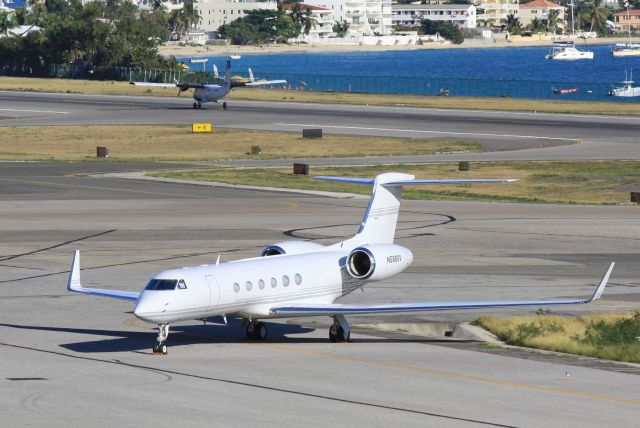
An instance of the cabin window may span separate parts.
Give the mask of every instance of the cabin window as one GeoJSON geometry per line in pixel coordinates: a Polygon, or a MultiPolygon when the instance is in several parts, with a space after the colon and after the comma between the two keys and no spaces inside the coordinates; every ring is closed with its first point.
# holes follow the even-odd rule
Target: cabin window
{"type": "Polygon", "coordinates": [[[152,279],[145,288],[145,290],[174,290],[178,282],[177,280],[165,279],[152,279]]]}
{"type": "Polygon", "coordinates": [[[252,282],[250,281],[246,281],[245,286],[247,291],[251,291],[252,289],[252,282]]]}
{"type": "Polygon", "coordinates": [[[181,280],[178,281],[177,288],[180,289],[187,289],[187,287],[185,281],[181,279],[181,280]]]}
{"type": "Polygon", "coordinates": [[[277,285],[277,281],[276,279],[272,277],[270,281],[272,288],[275,288],[277,285]]]}
{"type": "Polygon", "coordinates": [[[234,292],[238,293],[240,291],[240,287],[238,283],[234,283],[233,286],[234,292]]]}
{"type": "Polygon", "coordinates": [[[265,283],[261,278],[258,282],[258,286],[260,290],[264,289],[265,285],[265,283]]]}
{"type": "Polygon", "coordinates": [[[298,273],[296,273],[294,277],[294,280],[296,285],[300,285],[302,281],[302,278],[300,274],[298,273]]]}
{"type": "Polygon", "coordinates": [[[283,285],[286,287],[288,287],[290,282],[290,280],[288,276],[286,275],[285,274],[282,278],[283,285]]]}

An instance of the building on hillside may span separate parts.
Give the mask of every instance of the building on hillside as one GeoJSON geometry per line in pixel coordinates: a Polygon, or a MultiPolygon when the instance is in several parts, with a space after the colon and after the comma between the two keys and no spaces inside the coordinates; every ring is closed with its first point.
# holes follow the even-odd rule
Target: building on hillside
{"type": "Polygon", "coordinates": [[[395,4],[391,7],[393,12],[392,19],[392,25],[412,26],[416,26],[420,25],[421,20],[426,19],[434,21],[443,21],[451,23],[465,29],[476,28],[476,6],[469,4],[448,4],[434,5],[412,4],[400,5],[402,4],[395,4]]]}
{"type": "MultiPolygon", "coordinates": [[[[303,35],[304,27],[301,31],[300,40],[308,41],[312,41],[316,39],[321,39],[328,38],[334,34],[332,28],[335,22],[333,10],[305,3],[298,3],[303,12],[308,9],[309,9],[311,13],[310,17],[314,19],[316,23],[315,27],[311,28],[308,35],[303,35]]],[[[282,8],[289,13],[294,8],[295,4],[293,3],[283,3],[282,8]]]]}
{"type": "Polygon", "coordinates": [[[247,12],[254,10],[277,10],[277,5],[276,1],[266,1],[262,2],[256,1],[228,0],[199,0],[193,4],[195,8],[200,14],[201,20],[197,27],[205,32],[218,31],[219,27],[247,15],[247,12]]]}
{"type": "Polygon", "coordinates": [[[471,0],[477,9],[476,14],[477,26],[494,27],[498,27],[506,23],[507,17],[510,14],[517,16],[519,12],[519,5],[518,0],[471,0]]]}
{"type": "Polygon", "coordinates": [[[565,8],[558,4],[548,0],[534,0],[527,3],[520,4],[518,17],[523,27],[530,25],[535,18],[542,20],[547,20],[549,16],[549,12],[555,9],[558,13],[558,18],[556,28],[565,29],[565,8]]]}
{"type": "Polygon", "coordinates": [[[627,14],[626,10],[614,14],[613,17],[614,18],[613,22],[619,26],[621,32],[626,32],[630,29],[632,31],[640,29],[640,9],[630,9],[627,14]]]}
{"type": "Polygon", "coordinates": [[[391,0],[305,0],[305,4],[310,4],[331,10],[335,21],[346,21],[349,25],[348,35],[352,36],[361,36],[388,35],[392,33],[392,4],[391,0]]]}

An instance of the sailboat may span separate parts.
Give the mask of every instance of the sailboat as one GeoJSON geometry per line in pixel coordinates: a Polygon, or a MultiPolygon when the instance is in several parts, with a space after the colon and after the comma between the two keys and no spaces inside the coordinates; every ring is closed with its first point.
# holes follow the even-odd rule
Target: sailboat
{"type": "Polygon", "coordinates": [[[617,44],[612,48],[611,52],[614,57],[640,56],[640,44],[631,44],[631,30],[629,6],[627,2],[627,22],[629,22],[628,29],[628,43],[623,43],[617,44]]]}
{"type": "Polygon", "coordinates": [[[627,71],[625,68],[625,80],[621,84],[623,85],[612,89],[607,94],[611,96],[624,97],[635,97],[640,96],[640,87],[633,86],[634,82],[632,79],[632,68],[627,78],[627,71]]]}
{"type": "MultiPolygon", "coordinates": [[[[569,60],[594,59],[594,53],[588,50],[584,51],[578,50],[575,46],[573,40],[570,41],[556,42],[545,57],[546,59],[559,60],[569,60]]],[[[571,4],[571,9],[572,37],[575,37],[575,30],[573,16],[573,1],[571,4]]],[[[585,40],[585,46],[586,44],[586,37],[585,40]]]]}

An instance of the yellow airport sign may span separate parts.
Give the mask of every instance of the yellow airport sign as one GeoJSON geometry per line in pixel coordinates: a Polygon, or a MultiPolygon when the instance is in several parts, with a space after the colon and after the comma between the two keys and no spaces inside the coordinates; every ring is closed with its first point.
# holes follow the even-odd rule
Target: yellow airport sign
{"type": "Polygon", "coordinates": [[[192,133],[211,133],[213,129],[212,124],[208,123],[195,123],[193,124],[192,125],[192,133]]]}

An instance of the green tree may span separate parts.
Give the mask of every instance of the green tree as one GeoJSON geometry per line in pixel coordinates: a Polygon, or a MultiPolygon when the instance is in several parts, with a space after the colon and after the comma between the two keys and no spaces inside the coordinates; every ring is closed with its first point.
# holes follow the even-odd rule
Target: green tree
{"type": "Polygon", "coordinates": [[[557,31],[559,27],[558,26],[560,20],[559,17],[559,11],[555,9],[550,9],[546,20],[547,32],[555,34],[557,31]]]}
{"type": "Polygon", "coordinates": [[[543,32],[547,29],[547,24],[546,20],[541,19],[537,17],[535,17],[529,25],[529,29],[536,33],[543,32]]]}
{"type": "Polygon", "coordinates": [[[318,22],[317,21],[312,15],[312,10],[308,7],[306,7],[303,14],[302,26],[302,30],[304,35],[308,35],[312,29],[316,28],[318,22]]]}
{"type": "Polygon", "coordinates": [[[504,30],[505,30],[512,34],[520,34],[522,27],[521,23],[518,17],[514,14],[508,14],[506,20],[506,24],[504,28],[504,30]]]}
{"type": "Polygon", "coordinates": [[[607,28],[606,23],[608,16],[608,11],[602,5],[602,0],[592,0],[592,2],[586,5],[586,9],[583,11],[585,19],[589,25],[589,31],[596,31],[600,34],[607,34],[607,28]]]}
{"type": "Polygon", "coordinates": [[[221,26],[219,30],[222,36],[230,41],[234,44],[243,44],[241,45],[261,43],[277,42],[297,37],[300,33],[300,26],[293,22],[292,18],[282,10],[255,10],[248,12],[245,16],[225,25],[221,26]]]}
{"type": "Polygon", "coordinates": [[[348,31],[350,24],[346,21],[342,20],[344,21],[336,21],[332,27],[332,31],[336,34],[336,37],[341,38],[345,37],[348,31]]]}
{"type": "Polygon", "coordinates": [[[425,19],[421,21],[421,29],[423,34],[432,35],[438,34],[448,40],[455,44],[460,44],[464,42],[464,37],[458,26],[455,25],[448,22],[440,21],[434,21],[425,19]]]}

